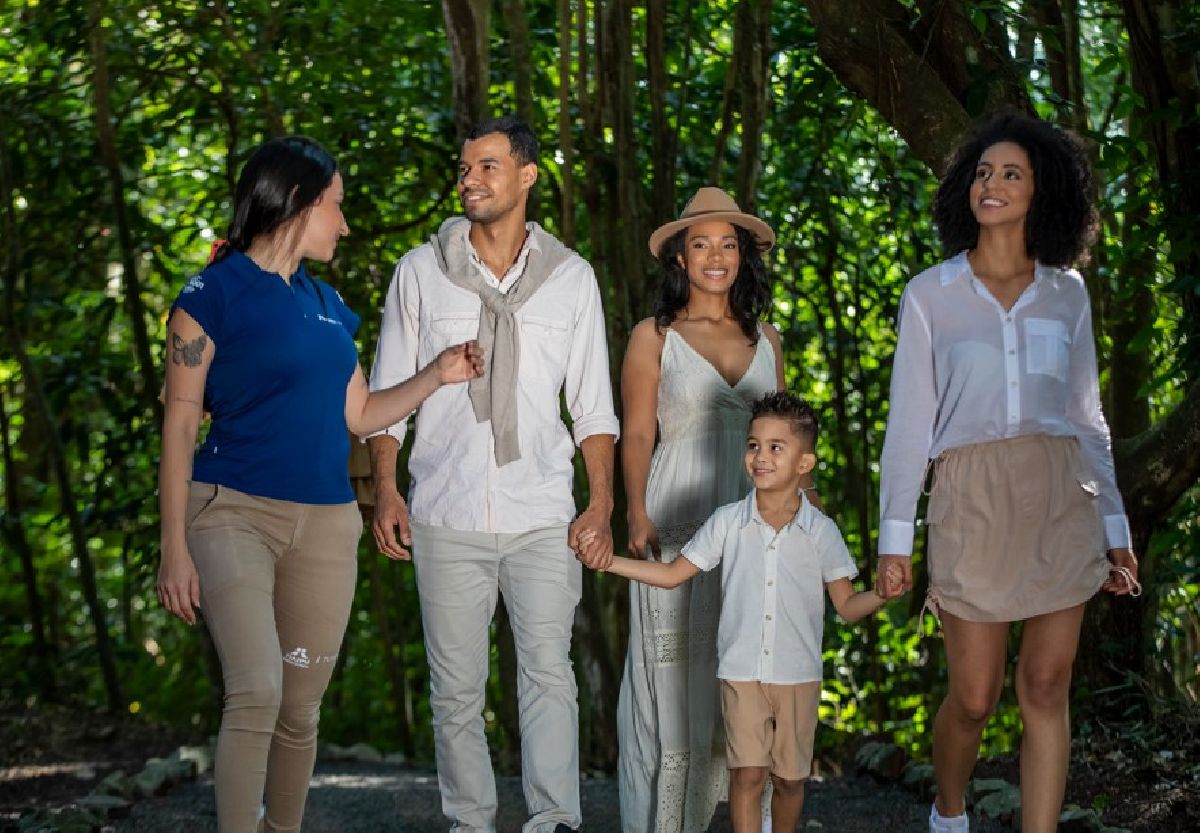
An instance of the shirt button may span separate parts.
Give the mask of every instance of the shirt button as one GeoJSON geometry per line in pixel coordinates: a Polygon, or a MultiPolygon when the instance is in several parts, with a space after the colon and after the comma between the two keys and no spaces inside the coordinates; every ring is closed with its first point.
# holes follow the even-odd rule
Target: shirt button
{"type": "Polygon", "coordinates": [[[774,543],[773,543],[768,546],[768,550],[774,550],[776,547],[774,543]]]}
{"type": "Polygon", "coordinates": [[[767,586],[770,587],[774,585],[774,581],[772,580],[768,580],[767,582],[767,586]]]}
{"type": "Polygon", "coordinates": [[[769,655],[770,653],[769,649],[764,649],[764,655],[769,655]]]}
{"type": "Polygon", "coordinates": [[[768,621],[772,620],[772,616],[770,614],[766,614],[764,618],[768,621]]]}
{"type": "Polygon", "coordinates": [[[1006,324],[1007,323],[1012,323],[1012,319],[1013,320],[1011,315],[1005,317],[1006,324]]]}
{"type": "Polygon", "coordinates": [[[1010,387],[1016,387],[1018,383],[1015,380],[1010,382],[1010,387]]]}
{"type": "Polygon", "coordinates": [[[1015,355],[1015,349],[1009,349],[1008,351],[1008,355],[1015,355]]]}

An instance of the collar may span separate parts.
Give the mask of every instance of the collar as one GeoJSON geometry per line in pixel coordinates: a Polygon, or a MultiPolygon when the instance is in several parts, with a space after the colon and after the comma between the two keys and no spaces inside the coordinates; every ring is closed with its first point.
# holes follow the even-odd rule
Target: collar
{"type": "MultiPolygon", "coordinates": [[[[941,286],[946,286],[960,279],[969,281],[975,278],[967,257],[967,250],[963,250],[953,257],[941,262],[939,269],[939,282],[941,286]]],[[[1035,261],[1033,285],[1040,285],[1047,282],[1053,289],[1058,289],[1063,269],[1043,264],[1039,261],[1035,261]]]]}
{"type": "Polygon", "coordinates": [[[471,263],[482,272],[485,277],[502,285],[507,283],[511,284],[509,277],[513,275],[520,275],[523,271],[530,252],[541,252],[542,248],[534,231],[537,224],[531,221],[525,224],[526,230],[525,239],[513,264],[503,276],[495,276],[479,256],[469,237],[471,223],[462,223],[461,236],[471,263]]]}
{"type": "Polygon", "coordinates": [[[307,271],[303,260],[298,266],[296,270],[286,282],[279,274],[262,269],[256,262],[243,252],[233,249],[219,262],[213,266],[220,267],[224,266],[249,279],[268,278],[285,289],[297,290],[311,294],[309,287],[314,281],[307,271]]]}
{"type": "MultiPolygon", "coordinates": [[[[782,528],[797,526],[805,532],[810,532],[818,510],[809,501],[805,493],[801,492],[801,503],[795,515],[782,528]]],[[[740,527],[744,528],[754,521],[766,525],[757,508],[757,490],[752,488],[750,492],[740,503],[737,516],[740,527]]]]}

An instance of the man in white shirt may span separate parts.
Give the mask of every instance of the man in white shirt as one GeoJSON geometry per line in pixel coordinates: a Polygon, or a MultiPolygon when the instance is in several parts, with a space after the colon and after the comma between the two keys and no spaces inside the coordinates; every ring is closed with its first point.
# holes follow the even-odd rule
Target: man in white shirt
{"type": "Polygon", "coordinates": [[[448,219],[436,236],[401,259],[388,292],[371,383],[373,389],[387,387],[413,375],[448,345],[479,337],[487,370],[478,384],[432,395],[416,414],[416,436],[410,458],[411,511],[396,489],[396,454],[406,434],[403,422],[370,439],[376,494],[374,534],[381,551],[395,559],[414,558],[430,674],[430,697],[443,810],[457,831],[494,831],[497,801],[482,715],[488,667],[488,626],[502,592],[516,639],[524,790],[530,817],[522,833],[551,833],[579,828],[578,712],[569,651],[573,612],[580,598],[581,570],[572,550],[588,565],[603,569],[611,560],[612,466],[618,424],[613,407],[603,313],[594,273],[584,260],[524,216],[529,192],[537,177],[537,142],[529,127],[511,116],[475,127],[463,145],[457,188],[466,216],[448,219]],[[589,480],[590,504],[577,518],[572,494],[574,445],[581,448],[589,480]],[[573,419],[570,433],[561,420],[560,392],[573,419]]]}

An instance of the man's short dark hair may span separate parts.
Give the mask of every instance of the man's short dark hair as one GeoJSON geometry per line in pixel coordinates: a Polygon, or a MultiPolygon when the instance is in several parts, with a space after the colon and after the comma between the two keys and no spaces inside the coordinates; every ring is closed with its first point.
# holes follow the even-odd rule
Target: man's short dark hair
{"type": "Polygon", "coordinates": [[[819,420],[816,412],[807,401],[786,391],[774,391],[764,395],[752,404],[752,421],[761,417],[773,417],[783,419],[789,422],[793,430],[801,440],[806,442],[815,450],[819,429],[819,420]]]}
{"type": "Polygon", "coordinates": [[[538,163],[538,144],[536,136],[530,126],[516,116],[511,114],[485,121],[472,128],[465,139],[472,141],[491,134],[501,133],[507,136],[510,142],[511,152],[519,166],[538,163]]]}

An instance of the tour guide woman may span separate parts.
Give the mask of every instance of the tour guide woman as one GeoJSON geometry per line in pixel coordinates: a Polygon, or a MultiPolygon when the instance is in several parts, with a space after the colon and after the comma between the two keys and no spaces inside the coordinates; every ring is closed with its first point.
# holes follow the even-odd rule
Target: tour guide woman
{"type": "Polygon", "coordinates": [[[190,624],[199,606],[222,664],[225,698],[215,764],[218,827],[224,833],[299,831],[315,754],[319,707],[345,631],[355,586],[357,542],[363,526],[348,479],[349,430],[361,436],[399,421],[442,384],[473,379],[482,369],[476,344],[452,346],[407,383],[369,394],[353,339],[359,320],[330,286],[308,275],[303,260],[329,261],[347,228],[342,212],[343,182],[332,157],[310,138],[291,137],[269,141],[251,155],[238,181],[228,241],[205,270],[187,282],[173,305],[168,324],[166,403],[160,473],[162,557],[157,590],[164,607],[190,624]],[[202,413],[210,412],[213,423],[192,464],[202,413]],[[265,818],[258,825],[265,790],[265,818]]]}

